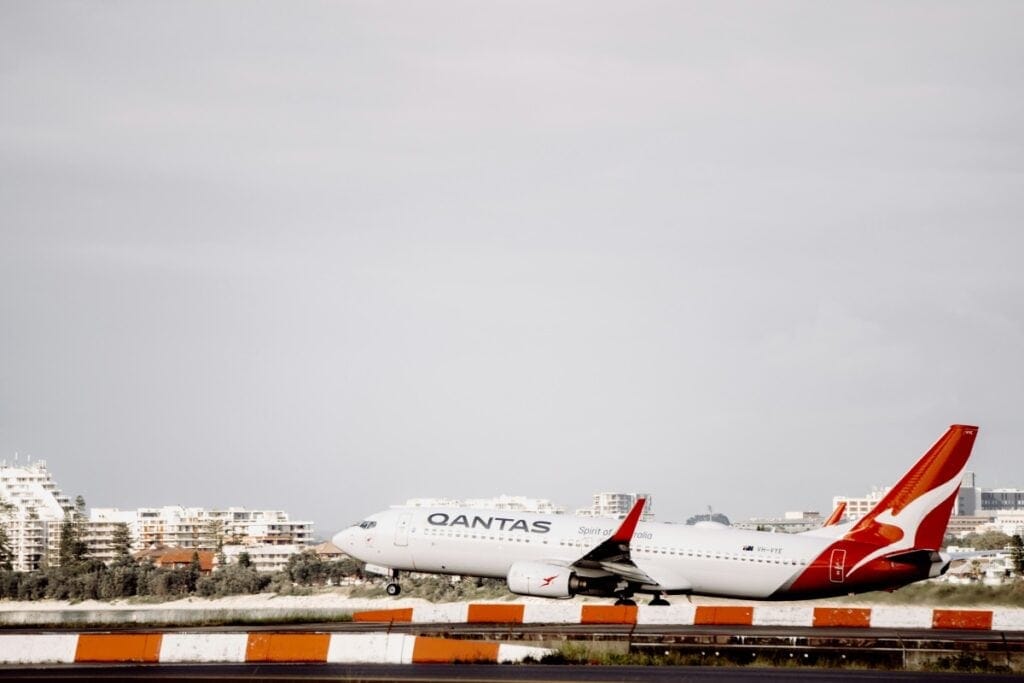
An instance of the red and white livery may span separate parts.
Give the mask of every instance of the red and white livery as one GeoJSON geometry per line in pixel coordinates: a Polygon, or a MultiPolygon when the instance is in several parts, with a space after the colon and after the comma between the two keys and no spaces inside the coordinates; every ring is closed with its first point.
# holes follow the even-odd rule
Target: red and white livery
{"type": "Polygon", "coordinates": [[[694,594],[756,599],[803,599],[895,588],[944,573],[951,559],[939,551],[978,427],[953,425],[864,518],[845,523],[833,518],[823,527],[797,535],[740,530],[709,521],[690,525],[639,522],[644,502],[641,498],[623,521],[571,516],[517,513],[463,508],[391,508],[336,534],[334,544],[368,565],[368,569],[392,576],[387,593],[399,594],[398,572],[409,571],[505,579],[512,593],[563,599],[579,594],[617,597],[620,604],[630,604],[635,593],[654,594],[653,604],[666,604],[664,594],[694,594]]]}

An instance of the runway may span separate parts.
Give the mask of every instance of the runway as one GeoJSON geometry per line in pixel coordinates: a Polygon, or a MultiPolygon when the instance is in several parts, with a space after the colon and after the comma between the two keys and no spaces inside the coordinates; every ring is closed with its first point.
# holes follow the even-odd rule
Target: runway
{"type": "MultiPolygon", "coordinates": [[[[37,667],[29,669],[0,667],[0,677],[9,681],[55,681],[184,680],[194,683],[236,681],[250,682],[295,680],[310,681],[361,681],[367,683],[391,681],[434,683],[453,680],[482,683],[520,681],[543,683],[615,682],[660,683],[684,681],[717,683],[779,680],[783,679],[812,683],[853,683],[885,681],[964,683],[964,673],[906,672],[883,670],[832,670],[813,668],[659,666],[556,666],[534,665],[496,666],[462,664],[450,665],[421,665],[247,664],[243,665],[88,665],[37,667]]],[[[1020,681],[1018,674],[973,674],[971,680],[1002,681],[1020,681]]]]}

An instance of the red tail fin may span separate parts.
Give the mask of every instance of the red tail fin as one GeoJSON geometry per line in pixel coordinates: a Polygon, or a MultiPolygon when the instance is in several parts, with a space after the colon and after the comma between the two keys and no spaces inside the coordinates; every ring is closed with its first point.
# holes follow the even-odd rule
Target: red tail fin
{"type": "Polygon", "coordinates": [[[952,425],[946,433],[852,529],[844,538],[875,545],[896,551],[910,548],[937,550],[941,545],[967,460],[970,456],[978,428],[974,426],[952,425]]]}

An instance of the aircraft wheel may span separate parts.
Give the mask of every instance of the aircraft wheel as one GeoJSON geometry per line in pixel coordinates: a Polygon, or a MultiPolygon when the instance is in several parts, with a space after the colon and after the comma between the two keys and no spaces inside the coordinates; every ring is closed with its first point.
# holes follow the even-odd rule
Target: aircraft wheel
{"type": "Polygon", "coordinates": [[[637,603],[633,600],[629,598],[620,598],[615,601],[614,606],[636,606],[637,603]]]}
{"type": "Polygon", "coordinates": [[[670,604],[668,601],[660,597],[656,597],[650,601],[649,605],[654,606],[669,606],[670,604]]]}
{"type": "Polygon", "coordinates": [[[386,593],[390,596],[398,596],[401,591],[401,586],[397,583],[388,583],[386,587],[386,593]]]}

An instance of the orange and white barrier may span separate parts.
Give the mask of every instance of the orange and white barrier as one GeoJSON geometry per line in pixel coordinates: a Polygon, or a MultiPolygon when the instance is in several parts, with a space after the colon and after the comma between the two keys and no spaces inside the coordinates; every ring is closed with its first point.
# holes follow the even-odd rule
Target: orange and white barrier
{"type": "Polygon", "coordinates": [[[353,619],[360,622],[413,623],[506,623],[680,625],[689,626],[780,626],[834,628],[891,628],[1024,631],[1024,609],[1002,608],[983,610],[938,609],[912,606],[856,607],[770,604],[754,606],[720,605],[620,606],[571,602],[543,603],[451,604],[355,613],[353,619]]]}
{"type": "Polygon", "coordinates": [[[546,648],[482,641],[458,640],[402,634],[372,633],[155,633],[117,634],[113,633],[0,635],[0,664],[90,663],[215,663],[273,662],[286,663],[369,663],[396,664],[450,662],[478,662],[495,663],[520,662],[527,658],[539,659],[553,651],[546,648]]]}
{"type": "Polygon", "coordinates": [[[11,634],[0,634],[0,663],[13,664],[42,663],[74,663],[78,639],[76,634],[35,634],[31,635],[11,634]]]}

